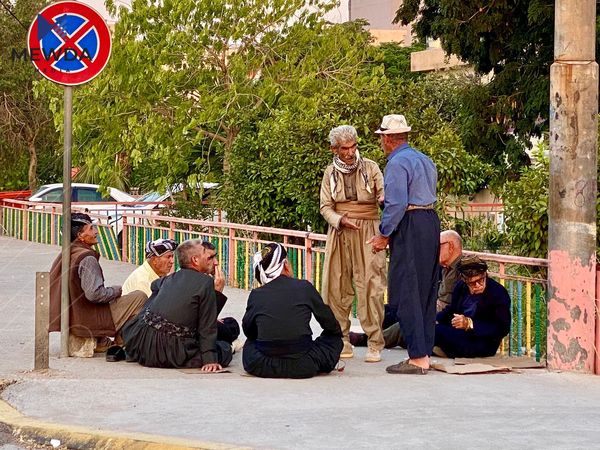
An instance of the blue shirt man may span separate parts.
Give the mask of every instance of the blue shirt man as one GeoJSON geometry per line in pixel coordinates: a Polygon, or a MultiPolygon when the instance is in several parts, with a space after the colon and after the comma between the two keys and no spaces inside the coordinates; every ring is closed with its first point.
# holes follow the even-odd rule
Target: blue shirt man
{"type": "Polygon", "coordinates": [[[434,164],[428,157],[408,145],[408,133],[411,129],[402,115],[386,115],[376,133],[380,134],[382,148],[388,157],[388,164],[384,173],[384,209],[380,227],[380,234],[369,240],[374,252],[381,251],[390,245],[390,261],[388,275],[388,294],[390,307],[396,311],[396,317],[405,336],[409,360],[387,367],[386,372],[397,374],[426,374],[429,368],[429,360],[434,342],[440,223],[437,215],[433,208],[436,198],[437,171],[434,164]]]}

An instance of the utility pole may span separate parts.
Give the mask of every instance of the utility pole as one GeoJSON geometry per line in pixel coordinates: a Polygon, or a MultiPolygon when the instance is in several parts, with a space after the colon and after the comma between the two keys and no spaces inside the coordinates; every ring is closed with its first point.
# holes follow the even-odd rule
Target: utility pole
{"type": "Polygon", "coordinates": [[[550,88],[550,169],[549,192],[549,224],[548,327],[547,347],[549,368],[593,373],[595,357],[595,323],[598,317],[595,307],[596,261],[597,132],[598,94],[598,65],[595,61],[596,0],[555,0],[555,22],[554,63],[551,67],[550,88]]]}

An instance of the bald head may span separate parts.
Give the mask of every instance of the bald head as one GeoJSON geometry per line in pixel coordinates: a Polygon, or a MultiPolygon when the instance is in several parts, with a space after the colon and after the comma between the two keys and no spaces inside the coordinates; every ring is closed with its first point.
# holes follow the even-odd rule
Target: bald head
{"type": "Polygon", "coordinates": [[[446,267],[450,266],[453,263],[462,255],[462,238],[455,230],[447,230],[440,233],[440,256],[439,261],[441,266],[446,267]]]}

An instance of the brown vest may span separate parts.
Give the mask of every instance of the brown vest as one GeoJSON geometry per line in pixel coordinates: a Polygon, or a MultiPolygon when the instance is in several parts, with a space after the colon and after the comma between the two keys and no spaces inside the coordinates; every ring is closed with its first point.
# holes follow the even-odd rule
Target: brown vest
{"type": "MultiPolygon", "coordinates": [[[[86,256],[93,256],[99,260],[99,254],[86,244],[77,241],[71,244],[71,249],[69,275],[69,290],[70,298],[69,313],[70,333],[80,337],[115,336],[115,327],[108,303],[93,303],[87,300],[81,286],[81,280],[78,273],[79,264],[86,256]]],[[[52,265],[50,273],[50,318],[49,331],[61,331],[60,317],[61,299],[61,282],[62,254],[59,254],[52,265]]]]}

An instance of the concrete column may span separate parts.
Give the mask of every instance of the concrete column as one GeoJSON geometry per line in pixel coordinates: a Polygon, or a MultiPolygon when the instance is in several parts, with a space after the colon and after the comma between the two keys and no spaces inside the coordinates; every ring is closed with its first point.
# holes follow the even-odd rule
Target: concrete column
{"type": "Polygon", "coordinates": [[[548,366],[553,369],[589,372],[594,371],[596,255],[597,137],[598,87],[598,66],[595,61],[596,0],[556,0],[554,63],[551,67],[550,90],[550,171],[549,194],[549,241],[548,366]]]}

